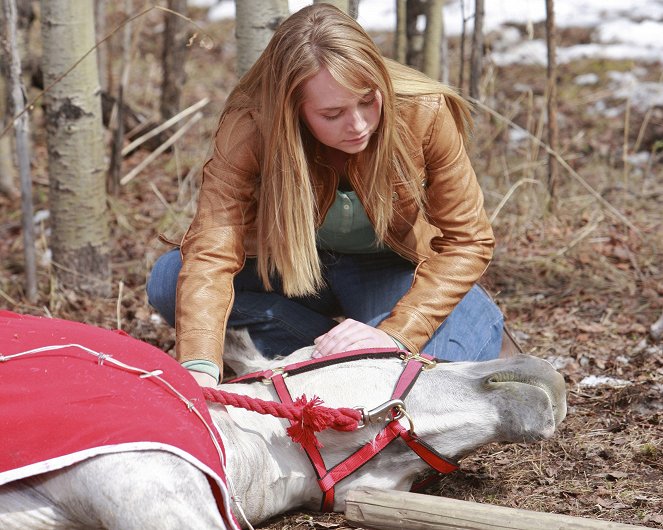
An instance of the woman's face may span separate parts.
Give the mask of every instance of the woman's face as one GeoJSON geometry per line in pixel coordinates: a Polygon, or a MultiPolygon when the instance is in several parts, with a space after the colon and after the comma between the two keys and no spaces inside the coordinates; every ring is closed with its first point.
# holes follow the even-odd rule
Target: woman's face
{"type": "Polygon", "coordinates": [[[328,70],[323,68],[320,72],[306,82],[303,87],[304,98],[301,110],[302,119],[314,137],[324,145],[352,155],[362,151],[367,147],[371,136],[378,126],[382,109],[382,96],[379,91],[373,90],[363,96],[359,96],[341,85],[332,77],[328,70]]]}

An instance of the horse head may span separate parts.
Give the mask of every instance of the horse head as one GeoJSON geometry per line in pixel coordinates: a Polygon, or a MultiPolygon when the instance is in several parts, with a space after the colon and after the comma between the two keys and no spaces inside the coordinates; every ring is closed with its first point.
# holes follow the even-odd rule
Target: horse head
{"type": "MultiPolygon", "coordinates": [[[[340,362],[327,362],[301,373],[285,369],[286,383],[291,396],[319,396],[327,407],[357,407],[365,411],[383,408],[394,396],[394,389],[399,385],[407,387],[400,397],[404,405],[398,420],[383,414],[382,422],[368,423],[361,429],[350,432],[322,431],[317,437],[322,447],[318,450],[327,470],[326,479],[319,470],[316,477],[301,448],[293,447],[291,461],[299,457],[311,476],[321,487],[338,468],[353,467],[356,463],[348,464],[348,456],[359,450],[370,455],[370,460],[359,464],[359,469],[334,483],[335,493],[330,509],[341,510],[348,491],[361,486],[408,490],[418,474],[427,468],[427,463],[403,441],[407,437],[397,435],[375,454],[369,447],[379,445],[388,423],[399,423],[429,449],[452,462],[491,442],[530,442],[549,438],[566,415],[565,385],[563,378],[547,361],[526,355],[484,362],[430,362],[425,359],[412,381],[402,382],[405,352],[396,355],[371,357],[361,356],[340,362]]],[[[284,458],[278,449],[294,445],[285,434],[284,426],[262,421],[257,423],[245,414],[230,411],[238,424],[254,431],[259,423],[267,428],[268,446],[275,450],[275,458],[284,458]]],[[[305,348],[283,359],[272,361],[256,358],[254,353],[247,356],[247,367],[251,369],[260,364],[270,370],[278,366],[297,365],[310,358],[312,348],[305,348]]],[[[221,386],[264,399],[279,399],[273,385],[264,382],[221,386]]],[[[319,508],[321,494],[309,491],[300,505],[312,509],[319,508]]],[[[238,373],[244,372],[241,359],[234,356],[229,361],[238,373]]],[[[313,479],[308,487],[316,488],[313,479]]]]}

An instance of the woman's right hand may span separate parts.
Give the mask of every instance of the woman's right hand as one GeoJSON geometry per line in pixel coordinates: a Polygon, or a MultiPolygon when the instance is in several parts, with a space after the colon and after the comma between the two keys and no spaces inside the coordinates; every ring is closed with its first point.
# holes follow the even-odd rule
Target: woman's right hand
{"type": "Polygon", "coordinates": [[[207,373],[190,370],[189,372],[194,378],[198,384],[202,387],[210,387],[215,388],[217,385],[216,379],[207,373]]]}

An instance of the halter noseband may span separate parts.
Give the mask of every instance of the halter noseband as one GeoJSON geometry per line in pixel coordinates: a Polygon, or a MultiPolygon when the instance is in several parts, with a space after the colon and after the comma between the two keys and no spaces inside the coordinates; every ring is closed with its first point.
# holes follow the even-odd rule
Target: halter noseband
{"type": "Polygon", "coordinates": [[[413,386],[423,369],[434,367],[436,362],[433,357],[423,354],[415,354],[402,350],[374,348],[336,354],[325,357],[292,364],[282,368],[270,369],[245,375],[232,380],[227,383],[247,383],[258,381],[273,385],[280,400],[285,404],[292,404],[293,400],[284,379],[289,375],[294,375],[334,364],[362,359],[399,357],[406,363],[392,393],[391,400],[368,412],[362,410],[363,424],[387,421],[386,425],[373,440],[370,440],[354,453],[330,469],[327,468],[317,446],[309,440],[300,442],[316,473],[318,483],[323,493],[321,511],[333,511],[335,489],[335,485],[358,469],[380,452],[395,439],[400,438],[423,460],[431,467],[440,473],[449,473],[458,469],[458,463],[443,456],[415,434],[411,418],[407,415],[403,401],[413,386]],[[404,415],[410,420],[410,429],[406,429],[398,420],[404,415]]]}

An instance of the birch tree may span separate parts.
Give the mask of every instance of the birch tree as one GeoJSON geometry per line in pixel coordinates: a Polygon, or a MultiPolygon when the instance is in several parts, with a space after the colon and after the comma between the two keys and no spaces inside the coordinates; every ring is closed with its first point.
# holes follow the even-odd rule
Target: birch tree
{"type": "Polygon", "coordinates": [[[236,12],[237,65],[237,71],[239,76],[243,75],[254,63],[267,45],[275,30],[281,22],[289,13],[288,0],[235,0],[236,12]]]}
{"type": "Polygon", "coordinates": [[[484,7],[484,0],[476,0],[475,5],[474,28],[473,32],[471,54],[470,63],[471,67],[470,72],[470,97],[479,100],[481,96],[480,91],[480,83],[482,72],[484,37],[483,32],[485,8],[484,7]]]}
{"type": "Polygon", "coordinates": [[[109,232],[105,185],[105,175],[100,92],[96,54],[92,53],[67,75],[62,78],[62,74],[95,45],[93,2],[72,2],[68,0],[41,0],[43,53],[42,66],[46,86],[60,79],[44,98],[48,149],[49,197],[52,220],[52,248],[55,279],[60,287],[98,296],[110,296],[110,271],[109,232]]]}
{"type": "Polygon", "coordinates": [[[422,71],[432,79],[439,80],[441,71],[441,49],[443,33],[443,23],[442,12],[444,0],[427,0],[426,11],[426,25],[424,34],[424,38],[422,60],[422,71]]]}
{"type": "Polygon", "coordinates": [[[407,56],[407,0],[396,0],[396,26],[394,38],[394,49],[393,54],[396,61],[405,65],[407,56]]]}
{"type": "Polygon", "coordinates": [[[8,83],[11,104],[9,108],[10,112],[17,117],[14,122],[17,157],[20,175],[21,190],[22,234],[23,235],[26,283],[26,294],[29,301],[33,303],[37,300],[36,260],[35,256],[31,169],[30,162],[29,122],[27,115],[24,111],[24,95],[25,91],[21,79],[21,62],[18,52],[16,14],[16,6],[13,0],[2,0],[3,19],[5,23],[3,46],[7,61],[8,83]]]}

